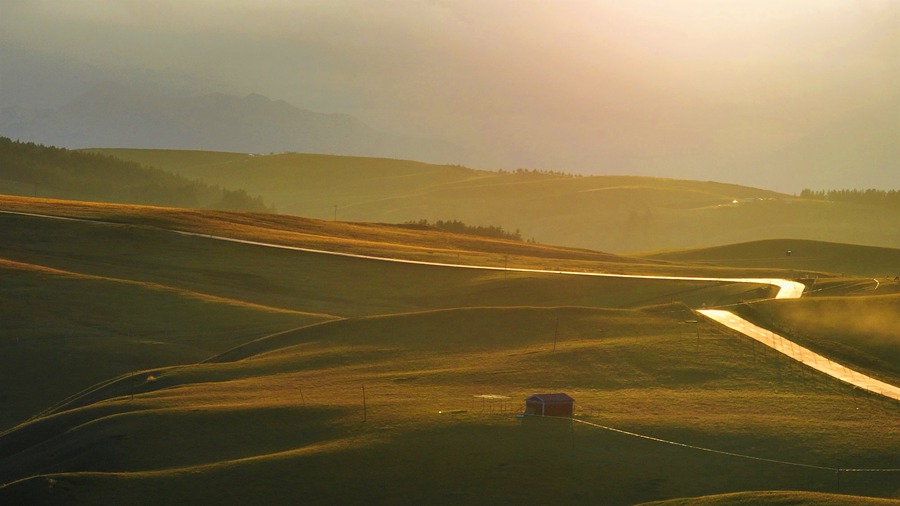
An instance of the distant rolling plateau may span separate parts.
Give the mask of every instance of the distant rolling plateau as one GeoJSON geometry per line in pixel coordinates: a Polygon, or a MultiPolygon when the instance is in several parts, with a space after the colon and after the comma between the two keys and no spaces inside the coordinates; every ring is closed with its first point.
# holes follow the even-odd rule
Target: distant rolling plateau
{"type": "Polygon", "coordinates": [[[733,267],[800,269],[865,276],[895,277],[900,275],[900,249],[894,248],[871,247],[796,239],[771,239],[706,248],[661,252],[643,255],[644,258],[677,262],[705,264],[709,266],[722,265],[733,267]]]}
{"type": "Polygon", "coordinates": [[[257,212],[203,210],[0,195],[0,503],[7,504],[362,504],[635,503],[669,500],[682,504],[887,504],[900,498],[900,402],[851,387],[697,315],[696,307],[728,308],[857,371],[899,384],[900,283],[888,275],[852,274],[853,264],[869,263],[887,271],[898,250],[816,242],[750,243],[708,252],[702,250],[637,257],[593,250],[447,232],[422,225],[354,223],[257,212]],[[798,300],[772,300],[773,288],[763,283],[584,276],[598,273],[800,279],[809,294],[798,300]],[[524,399],[537,392],[565,392],[576,399],[574,418],[519,417],[524,399]],[[785,247],[797,250],[782,263],[785,247]]]}
{"type": "Polygon", "coordinates": [[[107,149],[91,150],[224,187],[242,189],[259,196],[279,213],[346,221],[397,223],[422,220],[457,220],[474,225],[499,225],[536,241],[620,253],[706,247],[770,239],[802,239],[894,248],[900,246],[900,213],[898,209],[792,196],[762,189],[720,183],[631,176],[584,176],[522,169],[494,172],[451,165],[435,165],[402,160],[293,153],[261,154],[161,150],[107,149]]]}

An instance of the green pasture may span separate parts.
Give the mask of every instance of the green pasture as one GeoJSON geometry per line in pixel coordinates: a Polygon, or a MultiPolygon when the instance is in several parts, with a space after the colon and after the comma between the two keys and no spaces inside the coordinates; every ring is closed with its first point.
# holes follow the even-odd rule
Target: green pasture
{"type": "Polygon", "coordinates": [[[893,384],[900,384],[900,294],[876,296],[826,297],[815,297],[786,301],[760,301],[736,308],[741,315],[789,338],[825,356],[893,384]]]}
{"type": "Polygon", "coordinates": [[[642,503],[646,506],[750,506],[760,504],[774,505],[811,506],[882,506],[897,505],[897,500],[838,494],[784,491],[765,491],[763,492],[747,492],[691,498],[683,498],[642,503]]]}
{"type": "Polygon", "coordinates": [[[346,221],[399,223],[422,220],[458,220],[471,225],[500,226],[541,242],[619,253],[705,247],[767,239],[792,238],[896,248],[900,243],[900,215],[889,209],[798,198],[766,190],[719,183],[644,177],[612,176],[574,176],[530,171],[491,172],[450,165],[433,165],[400,160],[292,153],[261,155],[189,151],[109,149],[98,152],[231,188],[241,188],[274,206],[278,213],[346,221]]]}
{"type": "MultiPolygon", "coordinates": [[[[0,257],[76,273],[149,283],[280,309],[347,317],[466,306],[555,305],[584,305],[606,307],[625,307],[683,300],[699,303],[722,304],[742,297],[755,298],[764,295],[759,286],[726,283],[582,277],[555,273],[538,274],[405,264],[286,250],[175,234],[160,228],[46,219],[26,216],[2,215],[0,257]]],[[[502,255],[502,242],[493,243],[499,250],[485,253],[501,264],[508,260],[510,268],[529,262],[529,257],[502,255]]],[[[618,271],[633,272],[635,267],[620,259],[618,271]]],[[[564,268],[568,259],[537,258],[543,262],[558,263],[564,268]]],[[[449,260],[436,255],[435,261],[449,260]]],[[[638,274],[644,265],[637,263],[638,274]]]]}
{"type": "Polygon", "coordinates": [[[329,319],[475,306],[557,306],[632,307],[680,300],[709,305],[759,297],[764,288],[734,284],[594,278],[407,265],[266,248],[177,235],[153,228],[55,220],[0,214],[0,255],[4,281],[0,311],[4,322],[0,343],[7,352],[0,355],[3,406],[2,427],[29,418],[41,409],[106,378],[134,370],[199,361],[278,332],[329,319]],[[33,380],[25,382],[15,380],[27,376],[33,380]]]}
{"type": "Polygon", "coordinates": [[[3,288],[0,294],[0,319],[3,323],[0,339],[0,427],[6,428],[35,414],[49,405],[93,384],[125,372],[157,366],[196,362],[265,334],[323,320],[327,316],[293,311],[276,310],[151,283],[83,275],[0,261],[3,288]]]}
{"type": "Polygon", "coordinates": [[[187,502],[434,503],[475,503],[560,501],[626,504],[650,500],[773,488],[892,497],[898,493],[895,475],[838,473],[830,468],[896,467],[900,433],[894,421],[900,405],[864,396],[820,376],[803,373],[787,359],[702,324],[697,342],[695,324],[683,323],[684,307],[672,305],[643,310],[576,308],[473,308],[337,321],[298,329],[290,343],[237,361],[160,368],[142,372],[136,383],[127,375],[0,437],[16,453],[0,461],[0,497],[115,503],[187,502]],[[566,391],[576,398],[578,419],[702,447],[782,461],[764,462],[660,443],[561,419],[517,419],[513,415],[526,395],[542,391],[566,391]],[[509,395],[509,406],[483,405],[474,394],[509,395]],[[521,484],[537,481],[549,484],[536,490],[521,484]]]}
{"type": "Polygon", "coordinates": [[[424,503],[428,504],[567,503],[626,504],[689,497],[715,504],[824,500],[839,504],[878,504],[865,497],[900,498],[898,472],[836,470],[900,468],[900,404],[853,390],[760,345],[697,318],[690,307],[725,306],[819,346],[822,353],[894,381],[896,299],[886,282],[875,291],[873,279],[819,276],[809,267],[701,265],[623,257],[590,251],[465,237],[415,228],[326,222],[263,214],[228,213],[2,198],[3,209],[84,218],[76,222],[0,213],[1,347],[0,503],[64,504],[257,503],[424,503]],[[170,228],[323,249],[513,267],[556,266],[560,269],[734,276],[798,274],[807,279],[812,297],[795,301],[764,301],[773,291],[761,285],[610,278],[414,265],[285,250],[176,234],[170,228]],[[538,392],[566,392],[575,398],[577,420],[516,418],[525,397],[538,392]],[[603,428],[610,427],[687,445],[765,459],[751,459],[635,437],[603,428]],[[483,394],[506,396],[505,402],[482,400],[483,394]],[[772,496],[766,490],[796,491],[772,496]]]}
{"type": "MultiPolygon", "coordinates": [[[[769,240],[727,245],[700,249],[680,250],[644,255],[644,258],[677,262],[737,267],[764,268],[773,268],[802,271],[816,271],[841,276],[877,277],[891,285],[894,277],[900,276],[900,248],[874,247],[793,239],[774,239],[769,240]]],[[[894,245],[900,247],[900,240],[894,245]]]]}

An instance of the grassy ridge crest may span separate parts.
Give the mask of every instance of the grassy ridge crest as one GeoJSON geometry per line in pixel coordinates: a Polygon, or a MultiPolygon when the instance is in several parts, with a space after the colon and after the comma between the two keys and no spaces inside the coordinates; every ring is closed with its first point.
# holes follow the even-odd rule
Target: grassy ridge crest
{"type": "Polygon", "coordinates": [[[876,247],[807,240],[782,238],[741,243],[705,248],[648,253],[639,255],[643,258],[677,262],[691,262],[709,265],[724,265],[740,267],[795,269],[861,276],[874,276],[890,279],[900,275],[900,248],[876,247]]]}
{"type": "Polygon", "coordinates": [[[317,218],[349,221],[399,223],[423,220],[457,220],[473,226],[499,225],[508,230],[520,230],[523,236],[537,241],[619,253],[702,247],[784,237],[887,247],[900,245],[900,217],[888,208],[804,198],[732,184],[634,176],[573,176],[557,173],[521,170],[490,172],[449,165],[432,165],[399,160],[286,153],[261,156],[223,153],[117,149],[99,152],[221,185],[242,188],[262,196],[280,212],[317,218]]]}
{"type": "MultiPolygon", "coordinates": [[[[252,246],[170,233],[174,229],[351,252],[509,266],[560,266],[574,270],[719,273],[731,277],[737,271],[725,266],[698,266],[609,255],[590,251],[476,238],[396,226],[339,223],[255,213],[225,213],[0,197],[2,209],[63,215],[85,220],[67,221],[0,213],[0,257],[10,273],[0,309],[54,323],[44,327],[23,324],[4,336],[1,373],[21,363],[32,373],[42,367],[26,361],[50,356],[56,372],[78,355],[64,346],[79,345],[86,364],[113,363],[115,370],[92,382],[84,369],[47,377],[65,383],[54,397],[26,382],[0,381],[43,403],[41,416],[0,433],[0,503],[28,496],[31,502],[185,503],[194,502],[495,504],[499,502],[587,502],[617,504],[774,488],[900,497],[894,475],[836,476],[827,470],[748,461],[635,438],[561,420],[511,417],[524,398],[536,392],[563,391],[574,396],[579,418],[685,444],[824,467],[896,468],[900,436],[897,404],[860,395],[845,385],[805,370],[785,357],[695,319],[688,306],[732,304],[764,296],[765,288],[723,283],[587,277],[410,265],[252,246]],[[137,367],[129,361],[136,342],[153,341],[147,331],[171,334],[171,343],[202,348],[137,367]],[[510,398],[503,408],[472,396],[499,394],[510,398]],[[538,490],[521,484],[537,482],[554,484],[538,490]],[[89,284],[93,298],[78,297],[89,284]]],[[[889,313],[896,295],[852,298],[882,304],[889,313]]],[[[770,303],[795,315],[794,306],[770,303]]],[[[742,269],[749,273],[786,271],[742,269]]]]}

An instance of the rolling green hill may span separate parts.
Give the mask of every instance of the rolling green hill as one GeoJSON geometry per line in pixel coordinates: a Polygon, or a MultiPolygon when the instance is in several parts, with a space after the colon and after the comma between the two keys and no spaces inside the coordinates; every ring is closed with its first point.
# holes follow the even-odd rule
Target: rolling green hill
{"type": "Polygon", "coordinates": [[[774,239],[706,248],[653,253],[641,256],[645,258],[686,263],[700,263],[706,265],[724,265],[736,267],[770,268],[791,269],[846,274],[852,276],[872,276],[889,280],[900,275],[900,249],[872,247],[795,239],[774,239]]]}
{"type": "Polygon", "coordinates": [[[228,190],[164,171],[107,156],[16,141],[0,136],[0,194],[49,197],[63,199],[223,209],[264,211],[268,209],[259,197],[252,197],[242,190],[228,190]]]}
{"type": "MultiPolygon", "coordinates": [[[[738,312],[748,319],[762,323],[767,327],[823,355],[839,361],[893,384],[900,384],[900,293],[846,297],[825,295],[788,301],[757,301],[738,308],[738,312]]],[[[894,288],[900,288],[900,284],[894,283],[894,288]]]]}
{"type": "Polygon", "coordinates": [[[749,492],[692,498],[687,498],[643,503],[644,506],[739,506],[765,504],[773,505],[818,506],[887,506],[897,504],[896,500],[855,496],[840,494],[782,491],[767,491],[763,492],[749,492]]]}
{"type": "Polygon", "coordinates": [[[640,177],[609,176],[575,177],[557,173],[527,171],[489,172],[448,165],[434,165],[398,160],[289,153],[265,155],[187,151],[108,149],[100,152],[224,186],[243,188],[262,197],[282,213],[327,219],[396,223],[421,220],[458,220],[471,225],[497,225],[542,242],[616,252],[627,252],[704,247],[766,239],[793,238],[888,247],[900,247],[900,215],[886,208],[787,196],[770,191],[720,183],[640,177]]]}
{"type": "Polygon", "coordinates": [[[275,309],[150,282],[78,273],[0,259],[0,275],[4,281],[0,317],[3,327],[0,337],[0,427],[8,427],[48,407],[48,400],[57,401],[93,384],[128,371],[138,371],[152,367],[196,362],[266,333],[288,329],[330,318],[323,315],[275,309]]]}
{"type": "Polygon", "coordinates": [[[726,268],[693,264],[684,264],[617,255],[591,250],[507,240],[498,240],[481,236],[449,233],[416,225],[395,225],[337,222],[270,214],[187,210],[144,206],[131,206],[0,196],[0,210],[23,213],[32,213],[133,226],[147,233],[161,229],[220,235],[242,240],[261,241],[288,246],[411,260],[513,268],[518,267],[556,271],[596,271],[624,274],[662,274],[709,277],[783,277],[791,275],[791,271],[779,269],[726,268]]]}
{"type": "MultiPolygon", "coordinates": [[[[787,276],[790,269],[691,265],[584,250],[455,234],[419,227],[322,221],[286,216],[0,197],[0,316],[6,324],[0,333],[4,425],[0,429],[0,503],[63,504],[259,503],[276,504],[395,503],[412,504],[582,503],[617,504],[771,489],[900,498],[896,472],[850,472],[837,469],[900,469],[900,404],[864,394],[808,370],[757,343],[696,320],[688,306],[729,305],[770,295],[768,288],[741,284],[588,277],[503,270],[503,266],[651,273],[787,276]],[[563,390],[576,398],[577,421],[513,417],[527,395],[563,390]],[[499,267],[493,271],[396,263],[216,240],[175,230],[322,250],[499,267]],[[475,397],[486,394],[505,396],[503,402],[475,397]],[[655,441],[608,429],[652,436],[655,441]]],[[[848,362],[877,353],[879,343],[851,337],[841,342],[848,362]]],[[[779,302],[746,304],[760,317],[785,309],[783,320],[802,314],[779,302]]],[[[875,296],[879,313],[890,314],[895,295],[875,296]]],[[[881,374],[893,374],[891,368],[870,360],[863,365],[881,374]]],[[[817,341],[816,318],[805,321],[817,341]]],[[[869,307],[864,297],[855,296],[856,308],[869,307]]],[[[837,322],[821,328],[845,332],[837,322]]],[[[834,278],[835,283],[872,281],[834,278]]]]}
{"type": "Polygon", "coordinates": [[[416,254],[430,243],[452,248],[447,260],[490,258],[496,263],[504,261],[503,251],[514,253],[512,266],[530,262],[520,254],[531,250],[537,262],[582,266],[587,262],[640,270],[644,264],[606,254],[394,227],[371,227],[258,215],[242,215],[5,197],[6,208],[17,202],[20,210],[86,216],[95,221],[58,220],[0,213],[0,265],[4,274],[2,347],[12,352],[0,355],[0,377],[10,380],[3,383],[3,427],[32,415],[50,399],[52,403],[110,376],[137,369],[203,360],[240,344],[279,331],[326,319],[472,306],[543,306],[570,305],[630,307],[680,300],[713,304],[757,297],[758,287],[720,283],[606,279],[405,265],[267,248],[178,235],[159,227],[165,224],[198,225],[225,235],[232,231],[254,240],[284,239],[291,223],[305,246],[390,255],[402,242],[416,254]],[[45,376],[56,370],[68,372],[36,383],[14,381],[28,370],[45,376]],[[119,223],[96,222],[101,216],[119,223]],[[240,217],[244,228],[233,228],[240,217]]]}
{"type": "Polygon", "coordinates": [[[829,467],[895,467],[900,431],[893,422],[900,406],[855,396],[848,388],[801,373],[785,359],[759,352],[752,344],[704,328],[700,349],[672,307],[648,311],[525,307],[434,311],[325,323],[296,331],[292,343],[242,360],[141,371],[135,383],[127,375],[0,437],[7,454],[0,461],[0,497],[139,504],[205,501],[224,503],[262,502],[494,504],[499,500],[532,503],[556,500],[624,504],[654,499],[762,488],[801,489],[887,496],[899,494],[893,474],[847,473],[838,477],[829,467]],[[645,440],[562,419],[514,419],[509,406],[483,405],[473,394],[509,395],[511,405],[537,391],[565,391],[576,397],[581,420],[715,449],[822,467],[804,467],[743,459],[645,440]],[[554,352],[550,337],[558,317],[561,337],[554,352]],[[536,490],[521,485],[539,479],[553,485],[536,490]]]}

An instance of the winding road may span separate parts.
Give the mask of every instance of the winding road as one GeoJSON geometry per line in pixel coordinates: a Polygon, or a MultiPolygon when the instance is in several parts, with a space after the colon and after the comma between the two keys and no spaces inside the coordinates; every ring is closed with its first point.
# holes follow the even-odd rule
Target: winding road
{"type": "Polygon", "coordinates": [[[809,367],[833,377],[841,381],[873,393],[900,400],[900,387],[895,386],[870,377],[834,362],[781,336],[747,321],[728,311],[713,309],[700,309],[698,313],[733,330],[737,331],[786,355],[809,367]]]}
{"type": "MultiPolygon", "coordinates": [[[[779,288],[775,299],[796,299],[802,296],[805,286],[799,282],[775,278],[722,278],[636,275],[587,272],[480,266],[399,259],[347,253],[275,244],[179,230],[164,229],[181,235],[270,248],[388,262],[442,267],[514,272],[537,273],[618,278],[661,280],[725,282],[738,283],[768,284],[779,288]]],[[[749,322],[728,311],[719,309],[700,309],[697,313],[715,322],[749,337],[801,363],[841,381],[872,393],[900,400],[900,387],[883,382],[830,360],[779,335],[749,322]]],[[[51,219],[86,222],[101,225],[121,225],[121,223],[107,222],[97,220],[0,210],[0,213],[51,219]]]]}

